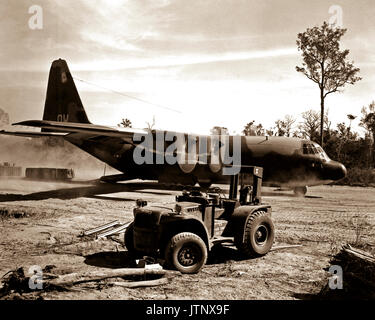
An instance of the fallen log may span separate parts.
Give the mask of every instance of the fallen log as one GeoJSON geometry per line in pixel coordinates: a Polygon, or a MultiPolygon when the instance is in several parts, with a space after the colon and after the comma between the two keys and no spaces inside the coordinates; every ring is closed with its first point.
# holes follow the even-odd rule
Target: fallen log
{"type": "Polygon", "coordinates": [[[109,282],[108,285],[117,286],[128,288],[148,287],[157,286],[169,283],[171,279],[169,278],[159,278],[161,279],[151,280],[142,281],[122,282],[109,282]]]}
{"type": "Polygon", "coordinates": [[[170,275],[178,273],[174,271],[148,269],[132,268],[122,268],[120,269],[116,269],[101,271],[93,271],[81,273],[74,273],[62,275],[55,279],[43,281],[43,283],[58,286],[71,286],[75,284],[86,282],[95,281],[111,278],[131,276],[154,275],[160,275],[162,276],[168,274],[170,275]]]}
{"type": "MultiPolygon", "coordinates": [[[[180,275],[180,273],[176,271],[144,268],[123,268],[121,269],[99,271],[95,271],[78,273],[71,273],[63,275],[58,275],[47,272],[43,273],[43,279],[36,279],[37,283],[42,283],[44,291],[65,290],[75,290],[72,286],[76,284],[95,281],[99,281],[110,278],[120,278],[130,276],[143,276],[152,275],[161,276],[162,278],[151,280],[120,282],[112,282],[112,285],[116,285],[124,287],[132,288],[150,286],[154,286],[168,283],[174,275],[180,275]]],[[[0,284],[0,297],[7,296],[13,292],[15,292],[22,295],[24,293],[37,292],[30,288],[30,277],[25,276],[23,268],[21,268],[7,272],[2,278],[0,284]]]]}
{"type": "Polygon", "coordinates": [[[374,264],[375,267],[375,257],[371,255],[365,251],[355,248],[354,248],[349,245],[345,246],[344,245],[343,249],[346,253],[362,260],[364,260],[371,264],[374,264]]]}

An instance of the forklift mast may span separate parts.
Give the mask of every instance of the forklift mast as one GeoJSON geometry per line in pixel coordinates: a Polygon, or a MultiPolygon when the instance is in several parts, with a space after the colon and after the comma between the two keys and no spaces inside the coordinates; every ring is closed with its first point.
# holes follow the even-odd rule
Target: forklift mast
{"type": "Polygon", "coordinates": [[[250,203],[255,205],[261,203],[261,191],[263,172],[263,168],[255,166],[243,166],[238,174],[231,176],[230,182],[229,199],[233,200],[237,200],[238,185],[240,185],[240,201],[241,205],[244,205],[250,203]],[[251,177],[253,178],[252,183],[251,182],[251,177]]]}

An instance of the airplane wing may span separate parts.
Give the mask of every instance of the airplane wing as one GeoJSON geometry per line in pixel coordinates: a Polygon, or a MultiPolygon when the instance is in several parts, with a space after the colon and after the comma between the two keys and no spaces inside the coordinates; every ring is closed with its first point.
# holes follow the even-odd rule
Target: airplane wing
{"type": "Polygon", "coordinates": [[[83,133],[97,135],[104,135],[104,136],[121,138],[128,143],[133,144],[133,135],[136,133],[147,134],[147,130],[129,128],[111,127],[91,124],[83,123],[61,122],[56,121],[38,120],[29,120],[16,123],[12,124],[24,126],[35,127],[52,130],[58,132],[45,132],[7,131],[0,131],[0,134],[12,135],[30,137],[57,136],[63,136],[72,133],[83,133]]]}

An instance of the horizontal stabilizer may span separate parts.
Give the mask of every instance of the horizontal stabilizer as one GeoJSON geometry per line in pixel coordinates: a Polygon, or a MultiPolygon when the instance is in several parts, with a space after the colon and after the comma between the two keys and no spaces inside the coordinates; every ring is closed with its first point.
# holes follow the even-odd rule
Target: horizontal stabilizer
{"type": "Polygon", "coordinates": [[[20,131],[8,131],[2,130],[1,129],[0,134],[7,135],[18,136],[35,138],[42,137],[62,137],[66,135],[66,133],[58,132],[40,132],[20,131]]]}

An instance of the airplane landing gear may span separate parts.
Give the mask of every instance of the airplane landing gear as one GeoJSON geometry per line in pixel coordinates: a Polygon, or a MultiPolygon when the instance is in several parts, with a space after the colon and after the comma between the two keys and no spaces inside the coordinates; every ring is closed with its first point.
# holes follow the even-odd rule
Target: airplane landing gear
{"type": "Polygon", "coordinates": [[[294,194],[298,197],[304,197],[306,195],[307,191],[307,187],[305,186],[301,187],[296,187],[292,190],[294,190],[294,194]]]}
{"type": "Polygon", "coordinates": [[[210,188],[211,184],[213,184],[209,181],[201,181],[197,183],[199,184],[199,186],[204,189],[206,189],[210,188]]]}

